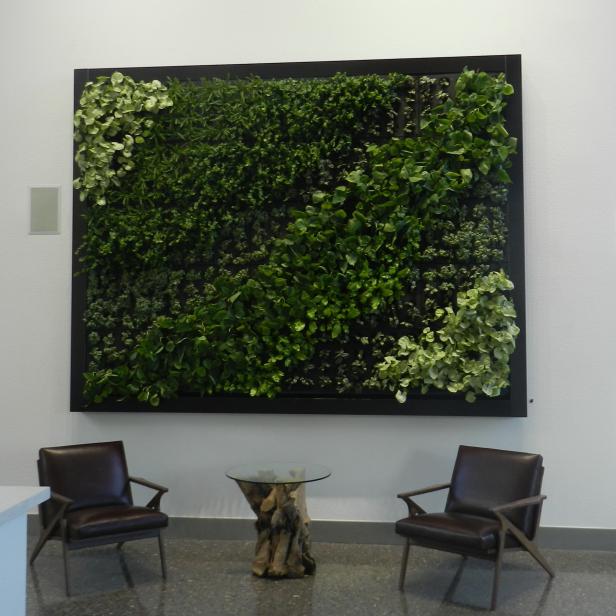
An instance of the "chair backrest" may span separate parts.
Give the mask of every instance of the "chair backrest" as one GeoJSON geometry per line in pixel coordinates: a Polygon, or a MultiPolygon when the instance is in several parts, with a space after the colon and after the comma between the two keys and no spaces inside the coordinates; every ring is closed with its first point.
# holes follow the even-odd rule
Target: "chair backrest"
{"type": "MultiPolygon", "coordinates": [[[[543,475],[542,455],[467,446],[460,446],[453,472],[446,508],[447,512],[463,513],[491,517],[490,508],[524,498],[540,494],[543,475]]],[[[539,522],[541,506],[533,506],[514,510],[504,514],[532,540],[539,522]]]]}
{"type": "MultiPolygon", "coordinates": [[[[75,510],[90,507],[110,505],[132,505],[132,497],[128,477],[128,473],[123,443],[118,441],[43,448],[39,450],[38,470],[40,484],[49,486],[51,490],[75,501],[69,510],[75,510]]],[[[49,500],[40,507],[43,524],[48,524],[58,507],[49,500]]]]}

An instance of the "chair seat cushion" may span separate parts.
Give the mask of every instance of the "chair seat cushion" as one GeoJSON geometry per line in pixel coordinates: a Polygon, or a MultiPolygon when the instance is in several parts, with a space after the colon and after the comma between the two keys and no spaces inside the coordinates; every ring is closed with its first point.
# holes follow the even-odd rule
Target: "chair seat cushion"
{"type": "Polygon", "coordinates": [[[443,547],[458,548],[485,551],[496,548],[499,525],[498,520],[467,514],[445,513],[429,513],[402,519],[396,522],[396,533],[414,539],[419,543],[433,544],[443,547]]]}
{"type": "Polygon", "coordinates": [[[111,535],[163,528],[168,525],[168,515],[145,507],[120,505],[116,506],[95,507],[82,509],[68,513],[66,517],[70,539],[85,539],[111,535]]]}

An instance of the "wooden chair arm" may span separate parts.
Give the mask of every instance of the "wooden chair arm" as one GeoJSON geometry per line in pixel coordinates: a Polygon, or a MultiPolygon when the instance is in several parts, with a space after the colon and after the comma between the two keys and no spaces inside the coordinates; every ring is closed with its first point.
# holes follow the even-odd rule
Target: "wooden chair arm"
{"type": "Polygon", "coordinates": [[[504,512],[523,507],[526,507],[540,504],[548,497],[544,495],[536,495],[504,504],[491,508],[491,511],[496,514],[504,512]]]}
{"type": "Polygon", "coordinates": [[[140,477],[136,477],[130,476],[129,481],[149,488],[160,491],[164,493],[168,492],[168,488],[145,479],[140,477]]]}
{"type": "Polygon", "coordinates": [[[159,511],[160,509],[160,501],[163,495],[168,492],[168,488],[155,483],[145,479],[144,478],[129,476],[129,481],[143,486],[158,491],[146,505],[146,507],[154,510],[159,511]]]}
{"type": "Polygon", "coordinates": [[[50,492],[50,500],[56,501],[63,506],[62,512],[69,506],[74,503],[74,500],[55,492],[50,492]]]}
{"type": "Polygon", "coordinates": [[[398,494],[397,497],[403,500],[407,505],[409,513],[409,517],[416,515],[425,513],[425,510],[412,500],[411,496],[416,496],[441,490],[449,488],[452,485],[449,483],[445,483],[443,484],[438,484],[415,490],[398,494]]]}
{"type": "MultiPolygon", "coordinates": [[[[500,540],[503,541],[505,534],[510,533],[524,547],[538,559],[537,552],[534,544],[525,533],[512,522],[504,513],[517,508],[540,505],[547,497],[544,495],[536,495],[494,507],[490,509],[500,523],[500,540]]],[[[550,572],[549,566],[545,569],[550,572]]]]}
{"type": "Polygon", "coordinates": [[[30,564],[32,565],[45,543],[53,533],[57,526],[60,526],[60,530],[63,541],[66,541],[66,520],[65,515],[68,508],[74,501],[74,500],[55,492],[51,492],[49,500],[54,501],[60,506],[45,528],[41,522],[41,534],[29,560],[30,564]]]}
{"type": "Polygon", "coordinates": [[[438,484],[415,490],[398,494],[397,497],[403,499],[410,497],[432,492],[441,490],[449,488],[452,485],[449,483],[445,483],[441,484],[438,484]]]}
{"type": "Polygon", "coordinates": [[[43,535],[48,538],[53,532],[58,524],[65,519],[65,515],[67,510],[74,500],[55,492],[50,492],[50,500],[57,502],[60,506],[49,522],[47,527],[43,531],[43,535]]]}

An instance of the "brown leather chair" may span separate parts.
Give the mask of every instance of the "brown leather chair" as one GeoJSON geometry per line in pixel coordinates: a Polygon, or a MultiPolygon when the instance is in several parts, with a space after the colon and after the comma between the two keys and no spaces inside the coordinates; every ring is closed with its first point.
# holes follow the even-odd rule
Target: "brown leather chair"
{"type": "Polygon", "coordinates": [[[168,524],[168,516],[160,511],[160,501],[167,488],[143,479],[129,476],[122,441],[43,448],[39,450],[38,469],[40,485],[50,486],[51,498],[39,506],[41,536],[30,558],[31,566],[48,539],[62,540],[63,550],[66,594],[70,596],[68,551],[86,547],[117,543],[120,550],[124,542],[151,537],[158,537],[163,579],[167,576],[162,531],[168,524]],[[134,506],[130,486],[132,482],[158,491],[145,507],[134,506]]]}
{"type": "Polygon", "coordinates": [[[410,544],[420,546],[495,561],[491,609],[496,609],[503,551],[507,549],[524,549],[554,578],[553,571],[533,541],[539,525],[542,504],[546,497],[540,494],[543,475],[542,455],[465,446],[460,446],[450,483],[437,485],[397,495],[408,505],[409,516],[396,522],[396,532],[406,538],[398,587],[403,591],[410,544]],[[411,497],[444,489],[449,491],[444,513],[426,513],[411,497]]]}

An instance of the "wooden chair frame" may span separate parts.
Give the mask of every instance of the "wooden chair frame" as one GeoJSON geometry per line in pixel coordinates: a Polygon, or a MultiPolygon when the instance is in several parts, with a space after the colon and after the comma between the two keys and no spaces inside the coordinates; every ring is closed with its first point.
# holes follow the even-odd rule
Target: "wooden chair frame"
{"type": "MultiPolygon", "coordinates": [[[[58,540],[62,541],[66,596],[71,596],[70,581],[70,570],[68,554],[71,550],[116,543],[119,551],[125,542],[148,538],[158,538],[162,575],[165,580],[167,576],[166,559],[162,532],[160,528],[102,536],[85,539],[70,539],[68,532],[66,515],[70,506],[75,501],[52,491],[50,498],[60,506],[58,510],[46,527],[41,524],[41,534],[29,560],[31,566],[48,540],[58,540]]],[[[158,491],[145,506],[155,511],[160,511],[160,502],[163,495],[168,492],[168,488],[142,478],[130,476],[127,481],[158,491]]]]}
{"type": "MultiPolygon", "coordinates": [[[[490,610],[496,609],[497,605],[501,571],[504,550],[513,551],[526,550],[552,578],[556,575],[538,548],[535,542],[531,540],[504,515],[506,512],[523,507],[538,506],[539,510],[537,514],[533,536],[535,535],[538,528],[542,504],[547,497],[543,495],[537,495],[497,506],[489,509],[500,525],[496,548],[486,551],[455,549],[432,545],[427,539],[426,543],[407,537],[404,545],[399,581],[399,591],[403,590],[407,568],[409,552],[411,544],[462,555],[465,559],[469,556],[494,561],[495,563],[490,610]],[[505,547],[507,533],[513,536],[521,547],[505,547]]],[[[427,513],[411,498],[417,496],[450,488],[452,483],[444,483],[398,494],[397,497],[403,500],[407,505],[410,517],[427,513]]]]}

